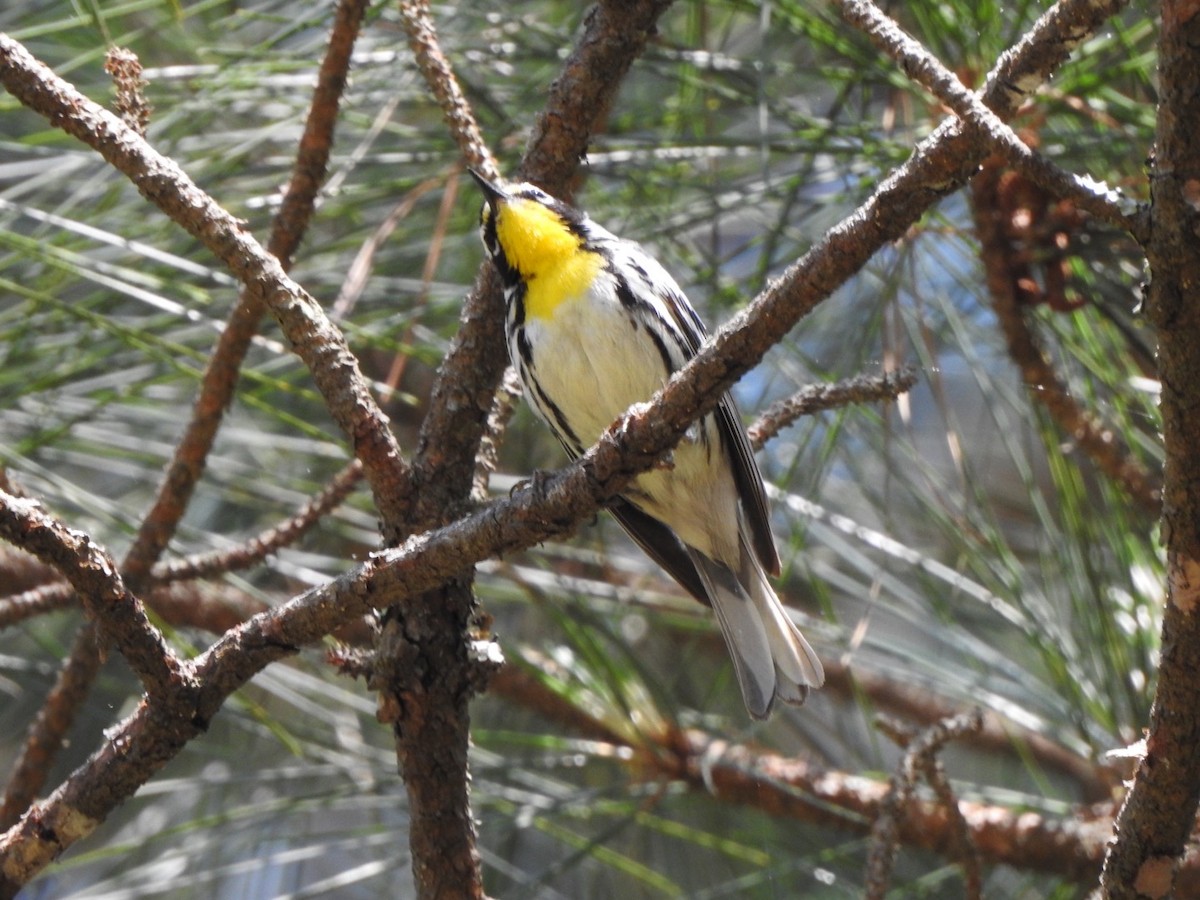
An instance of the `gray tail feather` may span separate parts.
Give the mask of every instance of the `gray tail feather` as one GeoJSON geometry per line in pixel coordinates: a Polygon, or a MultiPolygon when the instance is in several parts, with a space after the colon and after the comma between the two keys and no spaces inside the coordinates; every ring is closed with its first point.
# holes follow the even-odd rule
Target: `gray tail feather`
{"type": "Polygon", "coordinates": [[[824,681],[823,667],[815,652],[794,624],[774,592],[750,548],[743,546],[741,576],[723,563],[688,547],[695,566],[706,586],[729,650],[747,710],[754,719],[768,718],[776,697],[790,704],[799,705],[805,701],[810,687],[820,687],[824,681]]]}

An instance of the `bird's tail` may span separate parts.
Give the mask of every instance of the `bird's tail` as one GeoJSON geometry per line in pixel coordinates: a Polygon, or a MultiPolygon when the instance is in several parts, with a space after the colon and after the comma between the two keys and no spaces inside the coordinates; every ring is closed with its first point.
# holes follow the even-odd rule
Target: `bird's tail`
{"type": "Polygon", "coordinates": [[[818,656],[792,621],[768,581],[766,574],[751,550],[743,540],[741,572],[736,573],[724,563],[688,548],[696,567],[706,587],[730,653],[747,710],[754,719],[767,719],[776,698],[793,705],[803,704],[811,687],[820,687],[824,681],[824,671],[818,656]]]}

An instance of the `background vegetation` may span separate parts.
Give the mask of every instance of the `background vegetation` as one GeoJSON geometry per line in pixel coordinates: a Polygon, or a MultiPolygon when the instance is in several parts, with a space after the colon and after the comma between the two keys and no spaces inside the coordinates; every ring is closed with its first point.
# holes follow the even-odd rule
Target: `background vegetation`
{"type": "MultiPolygon", "coordinates": [[[[785,336],[735,390],[749,418],[810,386],[913,371],[917,385],[894,401],[842,404],[782,425],[759,457],[773,489],[784,595],[829,666],[829,687],[763,725],[748,722],[714,625],[602,516],[570,535],[479,565],[474,588],[508,664],[471,706],[472,796],[486,889],[491,897],[843,897],[874,890],[880,877],[900,896],[1072,897],[1094,883],[1127,761],[1106,756],[1137,741],[1148,719],[1164,600],[1165,560],[1156,537],[1161,446],[1153,335],[1137,315],[1144,255],[1125,230],[1043,190],[996,156],[968,186],[948,194],[785,336]],[[904,751],[876,726],[883,715],[920,730],[973,707],[983,712],[940,756],[984,864],[981,882],[952,838],[919,824],[941,808],[922,781],[890,876],[870,831],[904,751]],[[1042,851],[989,839],[980,822],[1044,827],[1042,851]],[[742,796],[718,779],[750,779],[742,796]]],[[[682,0],[670,6],[589,141],[577,202],[613,231],[643,241],[673,271],[714,328],[746,304],[863,201],[949,113],[826,3],[682,0]]],[[[121,559],[134,543],[238,292],[238,280],[95,153],[0,93],[0,463],[8,483],[121,559]]],[[[408,802],[387,729],[345,648],[370,641],[361,627],[304,652],[261,671],[154,779],[29,887],[26,896],[406,896],[412,893],[408,802]]],[[[344,333],[406,453],[416,454],[437,368],[447,355],[482,259],[475,228],[479,199],[462,170],[462,153],[406,43],[404,9],[373,4],[357,39],[326,181],[291,272],[344,333]]],[[[329,3],[270,0],[96,4],[34,0],[0,10],[0,28],[95,101],[112,103],[105,51],[128,46],[145,66],[150,142],[265,242],[288,180],[332,22],[329,3]]],[[[245,569],[227,555],[292,516],[353,457],[306,365],[272,321],[251,344],[234,400],[164,560],[221,554],[209,577],[147,595],[155,622],[185,658],[245,616],[354,571],[380,544],[373,497],[362,487],[245,569]]],[[[1141,11],[1109,18],[1011,122],[1023,139],[1059,165],[1148,201],[1145,161],[1154,140],[1154,23],[1141,11]]],[[[542,2],[434,7],[440,42],[504,174],[514,174],[554,79],[585,25],[578,4],[542,2]]],[[[85,619],[77,604],[44,588],[53,574],[5,546],[0,611],[0,761],[16,760],[85,619]]],[[[972,88],[1044,10],[1041,5],[949,2],[892,9],[902,25],[972,88]]],[[[38,794],[67,778],[137,704],[143,688],[120,659],[104,664],[38,794]]],[[[522,405],[508,424],[488,491],[500,499],[533,470],[561,465],[554,443],[522,405]]]]}

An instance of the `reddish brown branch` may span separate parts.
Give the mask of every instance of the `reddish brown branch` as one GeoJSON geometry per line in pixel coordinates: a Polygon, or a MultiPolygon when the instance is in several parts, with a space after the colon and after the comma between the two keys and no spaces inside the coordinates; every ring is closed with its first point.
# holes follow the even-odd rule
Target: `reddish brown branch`
{"type": "Polygon", "coordinates": [[[64,665],[60,667],[56,682],[38,712],[12,765],[0,812],[0,828],[7,830],[22,816],[39,794],[45,784],[51,767],[88,693],[101,665],[100,639],[94,623],[87,623],[78,630],[75,641],[64,665]]]}
{"type": "MultiPolygon", "coordinates": [[[[136,582],[160,558],[186,508],[203,471],[225,411],[234,396],[241,367],[266,307],[261,285],[250,279],[223,329],[205,371],[190,420],[177,447],[151,510],[146,515],[122,568],[136,582]]],[[[333,142],[333,133],[353,49],[368,0],[342,0],[337,4],[329,45],[322,64],[290,182],[272,228],[267,251],[276,257],[286,272],[311,217],[319,187],[323,182],[333,142]]]]}
{"type": "Polygon", "coordinates": [[[353,52],[370,0],[339,0],[335,7],[328,45],[320,66],[316,84],[289,183],[273,223],[267,249],[279,259],[286,272],[312,217],[318,193],[325,180],[342,98],[345,91],[353,52]]]}
{"type": "MultiPolygon", "coordinates": [[[[152,507],[145,516],[121,568],[133,590],[145,588],[151,568],[161,556],[186,509],[202,472],[225,410],[233,395],[242,363],[264,309],[262,293],[253,282],[244,291],[216,345],[205,372],[191,418],[171,460],[152,507]]],[[[273,230],[270,249],[285,264],[298,244],[314,205],[316,191],[323,180],[350,55],[367,4],[366,0],[342,0],[337,8],[329,49],[324,60],[291,182],[273,230]]],[[[21,59],[17,70],[8,68],[13,60],[2,62],[6,73],[41,94],[64,122],[72,122],[76,93],[39,77],[32,58],[21,59]]],[[[70,679],[74,689],[63,695],[55,721],[60,724],[73,718],[60,708],[63,702],[81,703],[87,694],[79,673],[95,673],[94,649],[78,643],[66,663],[59,680],[70,679]]],[[[122,108],[134,133],[144,134],[146,108],[140,97],[140,69],[123,59],[116,73],[119,85],[124,85],[122,108]]],[[[21,756],[49,765],[58,748],[50,743],[66,736],[35,727],[21,756]]],[[[29,780],[28,771],[10,778],[10,791],[18,779],[29,780]]],[[[147,173],[155,167],[151,165],[134,166],[147,173]]]]}
{"type": "Polygon", "coordinates": [[[1116,484],[1148,514],[1157,515],[1161,508],[1161,485],[1133,456],[1111,427],[1106,425],[1094,414],[1082,408],[1060,378],[1032,332],[1018,294],[1020,286],[1013,277],[999,184],[1001,173],[997,167],[988,166],[973,180],[971,194],[972,206],[988,290],[1008,347],[1008,351],[1032,397],[1039,402],[1096,466],[1116,484]]]}
{"type": "MultiPolygon", "coordinates": [[[[613,758],[624,758],[637,779],[680,778],[696,791],[773,815],[830,827],[849,834],[868,834],[889,793],[889,784],[860,775],[828,770],[802,759],[766,752],[756,747],[717,740],[699,731],[638,732],[639,744],[631,746],[628,737],[553,692],[532,675],[516,666],[508,666],[493,680],[492,692],[541,714],[578,734],[633,753],[612,753],[613,758]]],[[[936,802],[910,796],[897,810],[897,838],[903,846],[932,851],[954,859],[960,857],[959,842],[964,829],[982,862],[992,865],[1009,864],[1021,869],[1045,872],[1083,885],[1095,882],[1111,825],[1111,805],[1079,806],[1060,818],[978,802],[957,802],[958,813],[948,814],[943,799],[936,802]]],[[[1200,865],[1190,865],[1185,874],[1190,890],[1200,883],[1200,865]]]]}
{"type": "MultiPolygon", "coordinates": [[[[705,789],[721,800],[751,807],[770,813],[859,833],[867,832],[889,790],[886,784],[850,774],[824,770],[806,762],[688,734],[680,761],[680,776],[697,789],[705,789]]],[[[1082,884],[1094,880],[1109,832],[1110,820],[1078,809],[1070,818],[1057,819],[1031,811],[1017,811],[978,802],[960,802],[959,806],[976,848],[986,862],[1011,864],[1025,871],[1046,871],[1082,884]]],[[[953,845],[952,825],[940,803],[913,798],[905,808],[898,838],[907,846],[947,854],[953,845]]]]}
{"type": "Polygon", "coordinates": [[[9,627],[19,622],[69,606],[75,601],[75,593],[71,585],[63,581],[53,581],[35,588],[0,599],[0,629],[9,627]]]}
{"type": "Polygon", "coordinates": [[[18,42],[0,34],[0,83],[24,104],[47,117],[54,124],[99,152],[112,166],[130,178],[142,194],[211,251],[249,288],[261,291],[296,353],[307,365],[332,414],[352,442],[357,457],[362,460],[377,506],[386,517],[396,509],[408,486],[401,453],[342,334],[329,323],[318,303],[285,274],[278,260],[254,240],[233,217],[197,188],[177,164],[157,153],[115,117],[96,105],[35,60],[18,42]]]}

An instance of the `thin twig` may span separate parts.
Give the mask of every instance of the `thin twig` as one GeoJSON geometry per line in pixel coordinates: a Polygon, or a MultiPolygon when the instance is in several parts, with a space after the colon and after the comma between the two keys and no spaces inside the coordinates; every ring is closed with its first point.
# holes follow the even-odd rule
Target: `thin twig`
{"type": "Polygon", "coordinates": [[[420,289],[410,308],[404,330],[397,342],[400,348],[393,360],[385,381],[389,391],[394,391],[402,381],[410,356],[404,349],[410,342],[415,328],[428,304],[430,288],[437,270],[458,191],[457,166],[453,176],[445,180],[442,196],[422,271],[420,289]]]}
{"type": "MultiPolygon", "coordinates": [[[[340,504],[361,478],[362,466],[354,459],[293,516],[230,549],[210,552],[157,563],[150,573],[149,583],[156,588],[175,582],[212,577],[229,572],[247,569],[261,562],[268,556],[296,542],[322,519],[324,515],[340,504]]],[[[76,600],[73,587],[65,581],[56,581],[0,599],[0,629],[30,618],[69,606],[76,600]]],[[[153,591],[146,596],[148,604],[158,609],[157,592],[153,591]]],[[[242,621],[247,616],[241,615],[232,624],[242,621]]]]}
{"type": "Polygon", "coordinates": [[[473,501],[479,503],[487,501],[490,476],[496,471],[499,449],[508,424],[516,410],[523,392],[519,377],[511,365],[506,371],[501,384],[495,395],[492,410],[487,421],[487,427],[481,441],[477,455],[476,470],[471,495],[473,501]]]}
{"type": "Polygon", "coordinates": [[[871,829],[871,844],[866,867],[866,884],[865,897],[869,900],[882,900],[888,891],[892,868],[899,845],[901,822],[911,808],[918,772],[936,771],[934,777],[942,787],[943,798],[949,800],[947,808],[955,833],[953,841],[958,848],[967,873],[968,884],[977,884],[979,860],[970,838],[970,828],[962,814],[942,773],[937,768],[936,755],[949,741],[978,730],[982,725],[982,713],[978,708],[940,721],[916,734],[899,724],[884,720],[878,723],[881,729],[906,750],[889,780],[888,791],[879,804],[877,815],[871,829]]]}
{"type": "Polygon", "coordinates": [[[940,758],[930,755],[918,759],[918,768],[949,818],[949,833],[954,854],[963,869],[964,883],[964,896],[969,900],[981,900],[983,893],[982,863],[978,849],[971,837],[970,825],[963,813],[940,758]]]}
{"type": "Polygon", "coordinates": [[[441,107],[444,121],[461,154],[468,164],[494,180],[499,176],[495,161],[481,134],[473,113],[461,90],[451,67],[441,50],[426,0],[400,0],[399,8],[411,50],[429,88],[441,107]]]}
{"type": "Polygon", "coordinates": [[[366,241],[362,245],[347,270],[337,296],[331,306],[330,318],[339,323],[350,315],[366,287],[372,270],[376,254],[402,220],[408,216],[421,198],[445,181],[441,176],[423,180],[405,193],[366,241]]]}
{"type": "Polygon", "coordinates": [[[56,581],[0,599],[0,630],[29,619],[70,606],[75,602],[75,592],[73,587],[65,581],[56,581]]]}
{"type": "Polygon", "coordinates": [[[352,460],[293,516],[280,524],[268,529],[230,549],[195,555],[157,564],[151,572],[152,583],[159,584],[191,579],[208,578],[225,573],[250,568],[281,549],[293,545],[329,512],[341,504],[362,478],[362,464],[357,460],[352,460]]]}
{"type": "Polygon", "coordinates": [[[760,414],[758,418],[747,430],[753,447],[758,450],[784,429],[801,417],[849,405],[892,400],[911,389],[918,381],[915,369],[908,368],[897,372],[888,372],[878,376],[860,375],[831,384],[813,384],[774,404],[760,414]]]}

